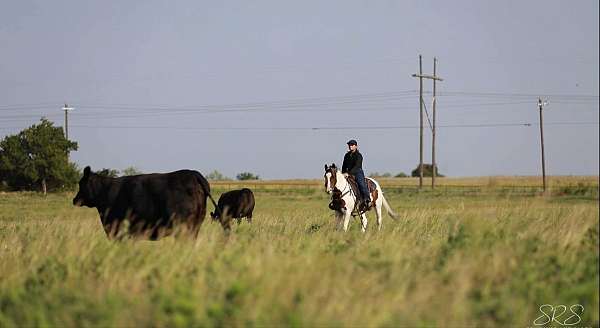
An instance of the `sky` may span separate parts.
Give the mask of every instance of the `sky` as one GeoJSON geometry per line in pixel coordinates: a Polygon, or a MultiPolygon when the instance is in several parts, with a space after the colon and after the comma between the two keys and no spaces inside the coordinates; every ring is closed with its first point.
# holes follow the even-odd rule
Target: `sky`
{"type": "MultiPolygon", "coordinates": [[[[433,74],[433,57],[437,57],[437,75],[444,79],[436,85],[436,160],[440,172],[449,176],[539,175],[541,170],[538,96],[549,102],[543,112],[547,175],[599,175],[599,5],[597,0],[483,1],[142,1],[8,1],[0,3],[0,138],[14,134],[45,117],[64,127],[64,103],[74,108],[69,114],[69,137],[80,145],[70,158],[81,167],[120,169],[133,166],[144,172],[166,172],[184,168],[195,169],[205,174],[217,170],[230,178],[241,172],[251,172],[265,179],[321,178],[325,162],[341,164],[348,139],[356,139],[364,159],[363,167],[366,172],[410,173],[419,163],[419,80],[411,76],[419,71],[418,55],[422,55],[423,74],[433,74]]],[[[432,81],[425,80],[424,163],[431,163],[432,81]]]]}

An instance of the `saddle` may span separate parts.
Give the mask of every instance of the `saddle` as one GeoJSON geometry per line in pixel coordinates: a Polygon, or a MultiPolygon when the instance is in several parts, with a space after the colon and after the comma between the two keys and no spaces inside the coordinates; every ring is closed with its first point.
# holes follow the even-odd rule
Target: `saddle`
{"type": "MultiPolygon", "coordinates": [[[[376,184],[371,180],[367,178],[365,178],[365,182],[368,188],[371,198],[372,203],[373,203],[377,200],[378,196],[378,192],[376,186],[376,184]]],[[[352,189],[352,190],[359,200],[362,201],[362,196],[358,187],[358,183],[356,181],[354,176],[352,175],[348,175],[347,180],[350,185],[352,189]]]]}

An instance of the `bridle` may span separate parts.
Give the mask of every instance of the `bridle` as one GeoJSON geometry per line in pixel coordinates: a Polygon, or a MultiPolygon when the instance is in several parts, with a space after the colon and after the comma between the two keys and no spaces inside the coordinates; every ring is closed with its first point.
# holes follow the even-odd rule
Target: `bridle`
{"type": "Polygon", "coordinates": [[[324,184],[325,190],[326,192],[331,194],[336,188],[337,180],[337,168],[333,165],[329,167],[325,164],[325,172],[324,176],[325,180],[325,186],[324,184]],[[327,176],[328,172],[330,175],[329,179],[327,176]]]}
{"type": "MultiPolygon", "coordinates": [[[[337,168],[335,167],[330,167],[326,168],[325,176],[326,180],[325,185],[326,192],[331,194],[333,192],[337,189],[338,190],[336,186],[337,182],[337,168]],[[331,178],[327,179],[327,173],[331,174],[331,178]],[[328,187],[327,183],[328,181],[331,187],[329,190],[328,187]]],[[[351,188],[349,183],[346,183],[346,186],[342,189],[344,190],[340,190],[341,194],[340,198],[341,198],[352,192],[352,188],[351,188]]]]}

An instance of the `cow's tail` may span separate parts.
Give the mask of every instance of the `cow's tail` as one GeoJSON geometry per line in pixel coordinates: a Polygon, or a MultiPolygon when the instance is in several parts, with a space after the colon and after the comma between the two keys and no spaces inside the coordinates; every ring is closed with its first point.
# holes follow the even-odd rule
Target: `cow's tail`
{"type": "Polygon", "coordinates": [[[398,219],[398,215],[395,213],[394,213],[386,199],[382,193],[382,202],[384,207],[389,215],[394,219],[398,219]]]}
{"type": "Polygon", "coordinates": [[[221,215],[220,210],[217,204],[212,196],[210,192],[210,186],[205,178],[199,172],[195,171],[194,170],[197,179],[203,190],[205,194],[206,194],[213,204],[215,208],[215,213],[219,215],[220,216],[221,215]]]}

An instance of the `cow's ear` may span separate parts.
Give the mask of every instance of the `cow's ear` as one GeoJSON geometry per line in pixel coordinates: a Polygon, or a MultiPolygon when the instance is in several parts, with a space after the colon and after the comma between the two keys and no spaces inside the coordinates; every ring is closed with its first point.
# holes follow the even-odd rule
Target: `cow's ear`
{"type": "Polygon", "coordinates": [[[90,166],[86,166],[84,169],[83,174],[84,172],[84,177],[88,177],[90,175],[91,171],[91,170],[90,166]]]}
{"type": "Polygon", "coordinates": [[[324,167],[325,169],[326,171],[328,169],[328,165],[326,163],[324,167]]]}
{"type": "Polygon", "coordinates": [[[331,167],[335,169],[336,169],[336,167],[335,163],[332,163],[331,167]]]}

